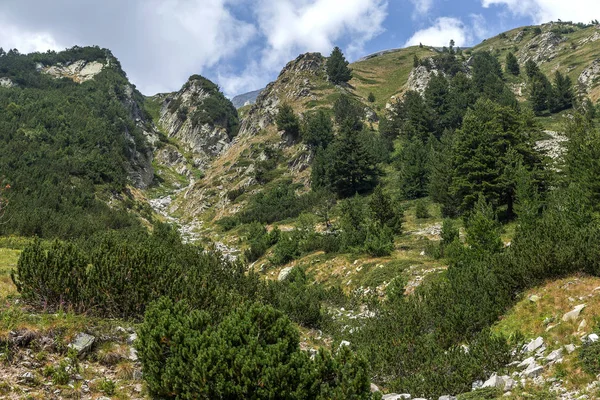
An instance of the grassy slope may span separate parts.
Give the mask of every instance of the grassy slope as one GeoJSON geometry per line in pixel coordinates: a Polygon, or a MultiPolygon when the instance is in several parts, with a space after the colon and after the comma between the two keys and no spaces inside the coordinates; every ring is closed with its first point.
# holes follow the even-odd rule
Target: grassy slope
{"type": "Polygon", "coordinates": [[[349,84],[354,87],[356,95],[366,103],[368,95],[372,92],[375,96],[375,105],[377,110],[383,110],[392,96],[401,92],[407,81],[413,66],[414,55],[420,58],[432,57],[436,53],[429,48],[425,47],[413,46],[358,62],[352,64],[353,74],[353,78],[349,84]]]}
{"type": "MultiPolygon", "coordinates": [[[[582,43],[582,41],[598,32],[598,27],[589,27],[582,29],[576,28],[575,32],[562,35],[567,39],[559,45],[559,50],[557,56],[551,60],[539,64],[541,70],[551,79],[553,74],[557,70],[570,76],[573,83],[577,85],[577,80],[582,71],[594,61],[600,57],[600,41],[582,43]]],[[[514,29],[486,40],[474,47],[472,51],[491,51],[504,64],[506,54],[511,51],[516,54],[520,50],[534,37],[533,26],[527,26],[514,29]],[[522,40],[516,43],[513,39],[523,30],[527,30],[522,40]]],[[[590,94],[592,100],[597,101],[600,97],[600,86],[596,86],[590,94]]],[[[511,81],[515,83],[525,82],[526,77],[522,66],[522,73],[520,77],[511,81]]],[[[541,26],[543,32],[548,32],[551,28],[550,24],[541,26]]]]}
{"type": "MultiPolygon", "coordinates": [[[[528,340],[541,336],[548,347],[546,354],[567,344],[581,345],[581,336],[598,330],[598,324],[600,320],[600,278],[584,276],[572,276],[560,280],[552,281],[523,293],[522,298],[493,328],[495,332],[510,335],[518,331],[525,335],[528,340]],[[561,321],[562,316],[573,309],[577,304],[586,304],[587,306],[575,322],[565,322],[561,321]],[[530,301],[532,295],[540,297],[537,301],[530,301]],[[580,328],[581,321],[585,321],[586,326],[580,328]]],[[[546,369],[544,377],[562,380],[562,385],[568,390],[583,390],[590,383],[594,381],[595,377],[582,371],[578,361],[578,350],[571,354],[564,353],[563,362],[546,369]]],[[[511,398],[524,398],[524,392],[543,391],[547,389],[543,386],[516,391],[511,398]]],[[[595,399],[600,393],[592,392],[588,395],[595,399]]]]}

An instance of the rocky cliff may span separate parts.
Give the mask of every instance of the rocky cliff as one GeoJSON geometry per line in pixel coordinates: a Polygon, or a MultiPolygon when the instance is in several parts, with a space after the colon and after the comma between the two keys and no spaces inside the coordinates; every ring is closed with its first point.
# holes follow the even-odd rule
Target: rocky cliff
{"type": "Polygon", "coordinates": [[[226,99],[215,84],[200,76],[194,74],[179,92],[165,95],[161,95],[157,98],[162,101],[159,119],[159,123],[168,136],[178,140],[190,151],[194,153],[194,165],[199,168],[205,168],[211,160],[223,153],[237,133],[238,121],[237,111],[230,101],[226,99]]]}

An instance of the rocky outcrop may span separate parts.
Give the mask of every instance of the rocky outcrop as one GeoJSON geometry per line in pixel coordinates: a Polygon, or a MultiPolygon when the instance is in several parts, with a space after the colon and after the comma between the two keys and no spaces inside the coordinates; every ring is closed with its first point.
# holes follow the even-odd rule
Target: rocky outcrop
{"type": "Polygon", "coordinates": [[[578,78],[578,82],[582,91],[587,93],[595,86],[599,83],[600,79],[600,59],[595,59],[591,65],[584,69],[578,78]]]}
{"type": "Polygon", "coordinates": [[[423,94],[425,90],[428,85],[432,75],[436,75],[440,72],[434,69],[427,69],[424,65],[420,65],[413,69],[410,74],[406,86],[406,91],[415,91],[421,94],[423,94]]]}
{"type": "Polygon", "coordinates": [[[274,123],[278,110],[279,105],[285,102],[295,102],[306,99],[306,100],[317,99],[312,92],[313,88],[311,82],[310,76],[318,76],[325,77],[325,58],[319,53],[308,53],[300,55],[297,59],[287,64],[280,74],[277,80],[269,84],[261,93],[245,119],[242,123],[239,136],[255,135],[268,126],[274,123]]]}
{"type": "Polygon", "coordinates": [[[179,92],[162,96],[163,100],[160,113],[159,123],[169,136],[178,139],[191,151],[195,154],[195,164],[201,168],[206,167],[210,161],[221,154],[229,145],[234,132],[228,132],[228,128],[225,124],[210,118],[210,113],[206,108],[215,106],[211,103],[214,96],[220,96],[219,101],[232,108],[228,111],[234,115],[237,124],[237,114],[231,103],[224,98],[213,83],[199,76],[193,76],[182,88],[179,92]]]}
{"type": "MultiPolygon", "coordinates": [[[[103,63],[96,61],[89,62],[84,60],[79,60],[74,62],[65,64],[59,63],[55,65],[46,67],[41,65],[37,68],[42,70],[41,72],[52,76],[55,78],[68,78],[78,83],[82,83],[91,80],[103,70],[105,66],[103,63]]],[[[110,65],[110,61],[108,59],[106,65],[110,65]]]]}
{"type": "Polygon", "coordinates": [[[523,64],[529,60],[532,60],[538,64],[552,60],[557,56],[561,46],[567,39],[559,34],[550,31],[541,34],[534,37],[521,48],[517,54],[517,57],[520,64],[523,64]]]}
{"type": "Polygon", "coordinates": [[[12,80],[6,77],[0,77],[0,87],[9,88],[11,88],[16,86],[12,81],[12,80]]]}

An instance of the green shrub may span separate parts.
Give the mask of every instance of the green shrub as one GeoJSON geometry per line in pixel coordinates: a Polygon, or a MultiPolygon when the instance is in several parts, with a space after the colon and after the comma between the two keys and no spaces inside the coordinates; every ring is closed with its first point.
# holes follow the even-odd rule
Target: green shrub
{"type": "Polygon", "coordinates": [[[318,399],[371,399],[366,362],[344,348],[334,357],[322,351],[312,360],[299,347],[299,335],[291,322],[280,312],[268,306],[252,305],[243,307],[229,315],[218,325],[211,325],[209,314],[191,309],[184,303],[175,303],[163,297],[149,308],[139,332],[139,338],[136,344],[150,394],[162,398],[237,399],[241,398],[270,399],[274,398],[289,399],[313,398],[318,399]]]}
{"type": "Polygon", "coordinates": [[[167,296],[174,299],[186,298],[190,304],[208,311],[216,318],[225,310],[235,306],[241,299],[254,296],[260,282],[254,274],[247,274],[243,264],[227,262],[219,255],[191,245],[183,245],[173,229],[157,227],[153,236],[143,233],[128,235],[112,233],[100,234],[76,245],[57,241],[47,248],[38,241],[25,249],[12,276],[23,300],[35,306],[56,309],[66,307],[103,316],[140,317],[149,303],[158,296],[167,296]]]}
{"type": "Polygon", "coordinates": [[[415,208],[415,212],[416,218],[421,219],[426,219],[431,217],[428,207],[426,202],[422,200],[417,200],[415,208]]]}
{"type": "Polygon", "coordinates": [[[596,375],[600,373],[600,342],[596,342],[592,343],[587,343],[583,345],[579,351],[579,359],[584,370],[589,374],[596,375]]]}

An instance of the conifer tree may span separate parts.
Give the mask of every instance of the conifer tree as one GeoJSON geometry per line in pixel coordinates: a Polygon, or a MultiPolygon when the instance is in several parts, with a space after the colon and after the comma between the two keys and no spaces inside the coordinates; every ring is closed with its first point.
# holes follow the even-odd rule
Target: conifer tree
{"type": "Polygon", "coordinates": [[[560,71],[556,71],[553,83],[553,92],[549,102],[551,112],[557,112],[573,107],[574,95],[571,80],[569,76],[563,75],[560,71]]]}
{"type": "Polygon", "coordinates": [[[519,154],[529,171],[541,165],[541,159],[534,149],[533,137],[529,131],[531,127],[535,129],[535,125],[527,120],[527,116],[519,114],[511,108],[498,105],[489,100],[480,99],[473,109],[469,111],[465,117],[462,128],[457,130],[452,153],[452,182],[450,190],[453,196],[460,200],[461,211],[465,213],[472,209],[480,195],[495,207],[504,206],[509,206],[509,215],[514,196],[508,185],[515,181],[506,178],[505,172],[506,166],[514,161],[514,154],[519,154]]]}
{"type": "Polygon", "coordinates": [[[334,139],[333,126],[330,116],[324,110],[318,110],[317,112],[308,116],[304,125],[303,134],[303,141],[309,146],[314,149],[321,148],[325,149],[334,139]]]}
{"type": "Polygon", "coordinates": [[[529,99],[533,111],[538,115],[549,109],[551,100],[553,95],[552,85],[543,73],[537,72],[530,80],[530,94],[529,99]]]}
{"type": "Polygon", "coordinates": [[[466,231],[466,242],[476,253],[496,253],[503,249],[503,243],[500,237],[500,225],[497,220],[492,205],[486,202],[484,197],[480,194],[474,207],[473,213],[468,220],[466,231]]]}
{"type": "Polygon", "coordinates": [[[296,116],[292,107],[288,104],[284,104],[279,107],[279,111],[277,115],[276,120],[277,127],[280,131],[284,131],[295,139],[298,139],[300,132],[300,125],[298,117],[296,116]]]}
{"type": "Polygon", "coordinates": [[[362,136],[362,132],[357,132],[353,127],[350,121],[346,121],[341,128],[341,132],[333,143],[325,151],[318,153],[314,163],[311,177],[313,188],[323,187],[330,188],[342,197],[346,197],[371,191],[377,184],[380,173],[375,155],[366,145],[366,141],[362,136]]]}
{"type": "Polygon", "coordinates": [[[336,46],[333,50],[330,56],[327,61],[326,65],[326,69],[329,80],[335,84],[345,83],[352,79],[352,70],[348,66],[348,62],[345,58],[340,48],[336,46]]]}
{"type": "Polygon", "coordinates": [[[506,57],[506,72],[513,75],[517,76],[520,75],[520,69],[517,58],[515,56],[512,52],[509,52],[506,57]]]}
{"type": "Polygon", "coordinates": [[[426,196],[427,194],[429,179],[429,166],[428,159],[429,155],[428,148],[424,142],[418,137],[413,137],[411,140],[403,141],[396,159],[396,165],[398,169],[398,185],[402,196],[406,199],[414,199],[426,196]]]}

